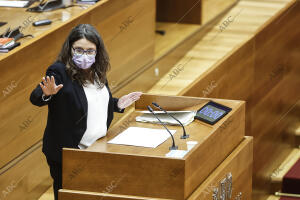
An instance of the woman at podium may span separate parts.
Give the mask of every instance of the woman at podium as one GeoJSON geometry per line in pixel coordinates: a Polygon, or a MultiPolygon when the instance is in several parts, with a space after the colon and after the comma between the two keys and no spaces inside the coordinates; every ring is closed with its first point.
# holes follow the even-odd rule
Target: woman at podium
{"type": "Polygon", "coordinates": [[[43,106],[48,105],[48,113],[47,124],[44,133],[42,150],[46,157],[50,170],[51,177],[53,178],[53,186],[55,199],[58,200],[58,191],[62,186],[62,147],[85,149],[98,139],[105,136],[113,118],[113,112],[123,113],[124,109],[140,98],[142,92],[133,92],[118,99],[112,97],[107,79],[107,73],[110,67],[109,57],[101,37],[95,28],[88,24],[80,24],[71,30],[70,34],[65,41],[59,54],[55,62],[46,70],[46,75],[33,91],[30,96],[31,103],[37,106],[43,106]]]}

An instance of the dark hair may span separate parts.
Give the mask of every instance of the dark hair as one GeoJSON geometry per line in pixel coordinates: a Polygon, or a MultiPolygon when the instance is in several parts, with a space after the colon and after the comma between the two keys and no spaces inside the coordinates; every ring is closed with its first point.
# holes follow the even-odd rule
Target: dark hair
{"type": "Polygon", "coordinates": [[[103,41],[100,35],[96,29],[92,25],[88,24],[80,24],[71,30],[69,35],[64,43],[60,52],[56,60],[63,63],[67,66],[67,64],[71,67],[67,67],[67,71],[70,76],[72,80],[77,80],[81,85],[85,85],[92,77],[92,80],[96,80],[97,84],[102,88],[106,82],[106,74],[110,67],[109,57],[104,45],[103,41]],[[95,59],[95,63],[91,67],[91,75],[86,75],[86,73],[83,73],[82,69],[78,68],[75,64],[72,59],[72,54],[71,50],[73,43],[83,38],[95,44],[97,49],[97,53],[95,59]],[[94,77],[96,73],[99,78],[94,77]]]}

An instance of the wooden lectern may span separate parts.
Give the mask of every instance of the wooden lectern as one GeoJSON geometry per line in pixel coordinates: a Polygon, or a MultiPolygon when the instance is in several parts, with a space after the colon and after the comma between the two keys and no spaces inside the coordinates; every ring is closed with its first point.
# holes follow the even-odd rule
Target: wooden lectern
{"type": "MultiPolygon", "coordinates": [[[[195,199],[203,194],[199,189],[203,183],[207,184],[207,180],[213,181],[216,187],[206,191],[209,195],[204,199],[212,199],[211,195],[219,190],[217,195],[220,196],[223,188],[219,188],[216,177],[220,176],[213,173],[235,152],[234,156],[241,155],[247,159],[240,159],[243,163],[235,163],[241,176],[246,176],[242,187],[234,186],[236,178],[234,171],[230,172],[231,178],[231,190],[233,186],[236,191],[228,191],[229,183],[224,186],[229,196],[236,196],[237,189],[241,188],[246,196],[251,196],[252,142],[252,137],[245,138],[245,103],[241,101],[201,98],[143,94],[135,104],[135,110],[108,131],[107,136],[98,140],[90,147],[84,150],[64,148],[63,153],[63,188],[59,192],[59,200],[70,200],[77,199],[84,200],[101,199],[105,200],[124,199],[187,199],[191,196],[195,199]],[[172,142],[171,137],[156,148],[149,148],[111,144],[106,143],[128,127],[141,127],[163,129],[160,124],[155,124],[136,122],[134,118],[142,114],[135,111],[147,110],[147,106],[153,102],[157,103],[166,110],[197,110],[211,100],[231,108],[233,110],[213,126],[196,119],[184,128],[189,135],[189,139],[181,139],[182,127],[178,126],[168,126],[169,129],[177,129],[174,138],[179,150],[187,150],[186,141],[198,141],[197,145],[193,148],[182,158],[174,158],[166,157],[172,142]],[[245,182],[248,178],[250,183],[250,190],[245,182]],[[213,174],[214,178],[209,179],[213,174]]],[[[230,164],[228,160],[226,166],[230,168],[230,164]]],[[[224,172],[224,176],[228,175],[229,171],[224,172]]]]}

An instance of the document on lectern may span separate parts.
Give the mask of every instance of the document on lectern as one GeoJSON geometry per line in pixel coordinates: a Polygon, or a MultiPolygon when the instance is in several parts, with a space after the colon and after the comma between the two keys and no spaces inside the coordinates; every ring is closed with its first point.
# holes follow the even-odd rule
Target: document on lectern
{"type": "Polygon", "coordinates": [[[30,2],[28,1],[21,1],[17,0],[19,1],[9,0],[0,0],[0,7],[18,7],[22,8],[27,6],[26,5],[30,2]]]}
{"type": "MultiPolygon", "coordinates": [[[[185,126],[193,122],[195,116],[197,111],[168,111],[169,114],[176,118],[185,126]]],[[[157,119],[151,112],[147,111],[141,111],[142,115],[136,117],[136,121],[141,122],[155,123],[159,123],[159,121],[157,119]]],[[[168,125],[180,125],[178,122],[167,114],[162,111],[155,111],[156,114],[159,119],[164,123],[168,125]]]]}
{"type": "MultiPolygon", "coordinates": [[[[155,148],[167,140],[170,136],[166,129],[156,129],[137,127],[129,127],[121,133],[107,143],[112,144],[127,145],[143,147],[155,148]]],[[[177,130],[170,130],[171,134],[173,135],[176,131],[177,130]]]]}

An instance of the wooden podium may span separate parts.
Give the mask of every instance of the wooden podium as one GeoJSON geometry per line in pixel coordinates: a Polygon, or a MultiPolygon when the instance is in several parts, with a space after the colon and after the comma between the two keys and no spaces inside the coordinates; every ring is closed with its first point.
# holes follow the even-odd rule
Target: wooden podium
{"type": "MultiPolygon", "coordinates": [[[[191,197],[195,199],[205,191],[209,193],[206,199],[212,199],[211,195],[216,193],[219,197],[225,188],[229,196],[236,196],[239,188],[251,199],[252,137],[245,138],[245,103],[240,101],[187,97],[171,96],[162,96],[143,94],[135,104],[135,111],[114,126],[108,132],[106,137],[100,139],[90,147],[84,150],[64,148],[63,153],[63,188],[59,192],[59,200],[65,200],[78,199],[82,200],[107,199],[184,199],[191,197]],[[232,111],[214,125],[210,125],[195,119],[192,123],[185,127],[186,131],[191,136],[187,139],[181,139],[182,127],[178,126],[167,126],[171,129],[177,129],[174,138],[179,150],[187,150],[186,141],[198,141],[197,145],[182,158],[172,158],[166,157],[172,142],[171,137],[156,148],[149,148],[111,144],[106,143],[130,126],[162,129],[162,125],[136,122],[135,117],[142,114],[136,111],[147,110],[146,106],[154,102],[158,103],[161,107],[167,110],[197,110],[206,104],[210,99],[233,109],[232,111]],[[236,169],[240,172],[238,176],[243,176],[243,186],[233,186],[238,179],[234,171],[226,172],[219,169],[223,174],[213,175],[218,168],[227,160],[234,151],[238,151],[233,155],[240,155],[242,163],[236,163],[236,169]],[[209,189],[204,188],[202,192],[198,189],[209,181],[216,186],[209,189]],[[228,183],[219,187],[217,178],[224,176],[228,183]],[[246,182],[250,183],[250,187],[246,187],[246,182]]],[[[230,168],[230,164],[228,160],[226,166],[230,168]]]]}

